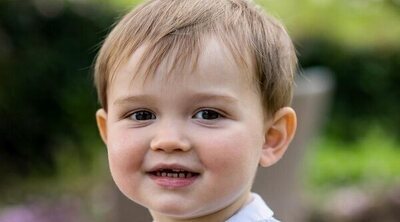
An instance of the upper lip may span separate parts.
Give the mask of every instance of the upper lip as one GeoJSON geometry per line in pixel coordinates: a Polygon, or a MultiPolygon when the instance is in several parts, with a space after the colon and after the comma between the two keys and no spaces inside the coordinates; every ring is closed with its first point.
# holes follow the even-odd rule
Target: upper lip
{"type": "Polygon", "coordinates": [[[186,166],[179,164],[158,164],[148,170],[147,172],[154,172],[167,169],[170,170],[180,170],[195,173],[200,173],[199,171],[194,169],[194,168],[186,166]]]}

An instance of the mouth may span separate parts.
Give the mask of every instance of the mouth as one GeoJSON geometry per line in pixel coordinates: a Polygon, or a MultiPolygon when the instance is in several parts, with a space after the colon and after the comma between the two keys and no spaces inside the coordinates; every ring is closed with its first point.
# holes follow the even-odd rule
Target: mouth
{"type": "Polygon", "coordinates": [[[183,169],[176,169],[163,168],[148,172],[148,174],[153,175],[151,176],[170,178],[179,178],[184,179],[196,177],[200,175],[199,173],[194,172],[183,169]]]}
{"type": "Polygon", "coordinates": [[[145,173],[159,186],[170,190],[173,189],[180,189],[191,186],[199,178],[201,174],[197,171],[197,172],[189,168],[183,166],[177,165],[160,165],[145,173]]]}

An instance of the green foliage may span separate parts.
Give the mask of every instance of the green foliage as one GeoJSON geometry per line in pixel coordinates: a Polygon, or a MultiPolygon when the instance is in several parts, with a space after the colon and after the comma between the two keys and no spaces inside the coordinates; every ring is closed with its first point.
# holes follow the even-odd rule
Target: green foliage
{"type": "Polygon", "coordinates": [[[317,143],[308,158],[308,163],[307,170],[309,177],[308,179],[311,190],[319,190],[330,189],[347,185],[374,184],[380,184],[382,185],[400,181],[400,153],[398,150],[397,143],[394,138],[387,134],[381,129],[376,127],[370,129],[366,136],[353,143],[346,143],[331,139],[326,137],[317,143]]]}
{"type": "Polygon", "coordinates": [[[336,42],[351,48],[368,47],[372,45],[377,46],[388,46],[395,45],[399,46],[400,28],[400,5],[399,1],[393,0],[380,1],[370,0],[283,0],[279,1],[267,0],[256,0],[261,4],[272,14],[283,20],[289,31],[296,39],[306,38],[312,36],[325,39],[336,42]]]}
{"type": "Polygon", "coordinates": [[[300,59],[300,63],[303,67],[316,66],[323,66],[327,67],[333,71],[335,75],[336,86],[331,116],[327,123],[329,135],[340,141],[353,141],[365,136],[372,123],[376,123],[392,133],[395,137],[400,135],[400,114],[400,104],[398,99],[400,96],[400,88],[397,86],[400,81],[400,76],[397,71],[400,70],[400,47],[382,48],[369,48],[355,49],[345,47],[341,44],[321,39],[315,39],[311,38],[302,40],[299,49],[300,59]]]}
{"type": "Polygon", "coordinates": [[[84,147],[85,139],[96,131],[95,127],[94,114],[97,104],[90,74],[92,61],[96,52],[96,43],[100,42],[113,17],[105,13],[96,12],[82,6],[73,8],[73,5],[64,5],[57,11],[52,11],[45,5],[39,5],[30,1],[15,1],[9,0],[0,2],[0,71],[0,136],[0,174],[9,176],[46,175],[53,175],[57,173],[56,162],[56,156],[64,149],[71,149],[75,154],[75,159],[90,160],[90,147],[84,147]],[[94,132],[86,135],[85,132],[94,132]]]}

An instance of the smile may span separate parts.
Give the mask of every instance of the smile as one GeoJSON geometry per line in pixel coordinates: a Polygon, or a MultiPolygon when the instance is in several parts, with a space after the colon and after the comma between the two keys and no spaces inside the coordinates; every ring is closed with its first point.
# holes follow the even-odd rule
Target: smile
{"type": "Polygon", "coordinates": [[[178,189],[187,187],[193,184],[199,177],[201,173],[194,172],[187,168],[175,165],[176,166],[167,166],[163,165],[165,166],[160,166],[148,172],[147,173],[154,182],[159,186],[170,190],[173,189],[178,189]]]}
{"type": "Polygon", "coordinates": [[[150,172],[151,175],[159,177],[178,178],[191,178],[199,175],[199,173],[191,172],[185,170],[179,169],[161,169],[159,170],[150,172]]]}

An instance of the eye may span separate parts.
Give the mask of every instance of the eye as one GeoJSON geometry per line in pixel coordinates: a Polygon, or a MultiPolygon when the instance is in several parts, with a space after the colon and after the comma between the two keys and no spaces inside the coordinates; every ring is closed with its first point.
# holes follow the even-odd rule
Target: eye
{"type": "Polygon", "coordinates": [[[202,110],[198,112],[191,118],[199,119],[212,120],[217,119],[222,117],[222,116],[219,112],[212,110],[202,110]]]}
{"type": "Polygon", "coordinates": [[[156,119],[156,116],[152,112],[144,110],[140,110],[142,111],[137,111],[129,115],[129,119],[131,119],[137,121],[144,121],[149,120],[156,119]]]}

